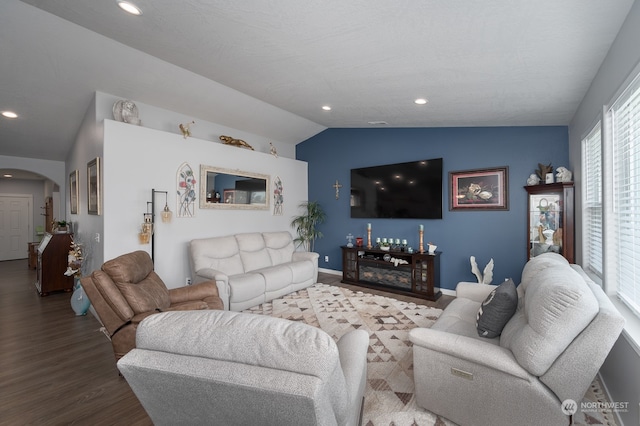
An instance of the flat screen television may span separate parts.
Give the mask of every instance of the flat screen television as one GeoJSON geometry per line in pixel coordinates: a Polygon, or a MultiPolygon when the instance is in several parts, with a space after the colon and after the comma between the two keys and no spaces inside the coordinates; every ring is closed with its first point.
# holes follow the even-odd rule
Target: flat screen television
{"type": "Polygon", "coordinates": [[[350,201],[352,218],[401,218],[424,219],[442,219],[443,165],[442,158],[351,169],[351,194],[350,201]]]}

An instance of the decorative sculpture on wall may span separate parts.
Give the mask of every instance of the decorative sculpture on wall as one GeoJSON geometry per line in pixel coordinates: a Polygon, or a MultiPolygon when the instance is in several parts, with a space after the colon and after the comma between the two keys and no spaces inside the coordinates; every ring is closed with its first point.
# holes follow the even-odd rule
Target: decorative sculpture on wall
{"type": "Polygon", "coordinates": [[[184,138],[185,139],[187,139],[187,137],[191,137],[191,133],[190,128],[191,125],[195,124],[195,121],[191,121],[190,123],[184,124],[179,124],[179,128],[181,131],[184,138]]]}
{"type": "Polygon", "coordinates": [[[472,273],[477,277],[478,283],[491,284],[493,277],[493,270],[494,262],[492,258],[489,262],[485,267],[483,273],[480,273],[475,257],[476,256],[471,256],[470,259],[472,273]]]}
{"type": "Polygon", "coordinates": [[[177,174],[177,217],[191,217],[195,216],[195,203],[197,196],[197,182],[192,169],[185,161],[179,168],[177,174]]]}
{"type": "Polygon", "coordinates": [[[274,206],[273,215],[283,215],[283,205],[284,201],[283,192],[283,185],[281,180],[277,175],[274,180],[274,189],[273,193],[274,197],[274,206]]]}
{"type": "Polygon", "coordinates": [[[221,135],[219,138],[224,144],[240,147],[245,148],[252,150],[254,150],[254,148],[246,142],[244,140],[236,139],[235,139],[230,136],[221,135]]]}

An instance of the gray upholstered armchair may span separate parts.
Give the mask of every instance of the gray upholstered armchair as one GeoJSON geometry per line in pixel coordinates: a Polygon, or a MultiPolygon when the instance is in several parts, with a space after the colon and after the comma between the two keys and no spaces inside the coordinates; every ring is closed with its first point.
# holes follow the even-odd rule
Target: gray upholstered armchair
{"type": "Polygon", "coordinates": [[[136,348],[119,360],[118,368],[155,424],[260,425],[347,425],[359,425],[366,382],[366,359],[369,337],[363,329],[349,332],[336,343],[326,332],[305,324],[266,316],[226,311],[164,312],[148,317],[139,324],[136,336],[136,348]]]}
{"type": "Polygon", "coordinates": [[[414,371],[416,403],[463,426],[474,425],[510,426],[515,425],[568,425],[570,420],[560,407],[565,400],[572,400],[579,404],[623,328],[624,320],[601,289],[590,280],[578,265],[570,265],[560,254],[547,253],[531,259],[523,269],[522,280],[514,300],[518,308],[505,325],[501,335],[490,339],[478,336],[476,321],[480,306],[495,286],[461,282],[457,288],[457,296],[430,329],[415,329],[410,332],[414,353],[414,371]]]}

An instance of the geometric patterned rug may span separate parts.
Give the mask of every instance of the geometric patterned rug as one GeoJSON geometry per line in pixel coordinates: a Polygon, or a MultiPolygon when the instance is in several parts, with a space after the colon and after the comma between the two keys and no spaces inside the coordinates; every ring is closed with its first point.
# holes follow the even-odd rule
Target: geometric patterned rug
{"type": "MultiPolygon", "coordinates": [[[[456,426],[451,421],[416,406],[414,393],[412,347],[408,337],[409,330],[416,327],[430,328],[443,310],[391,298],[318,283],[305,289],[243,311],[249,313],[266,315],[302,322],[320,328],[337,340],[350,330],[363,329],[370,334],[368,357],[367,384],[362,426],[456,426]]],[[[600,424],[612,426],[617,425],[611,413],[577,413],[574,417],[574,425],[600,424]]],[[[600,383],[596,379],[585,397],[585,401],[606,402],[600,383]]]]}

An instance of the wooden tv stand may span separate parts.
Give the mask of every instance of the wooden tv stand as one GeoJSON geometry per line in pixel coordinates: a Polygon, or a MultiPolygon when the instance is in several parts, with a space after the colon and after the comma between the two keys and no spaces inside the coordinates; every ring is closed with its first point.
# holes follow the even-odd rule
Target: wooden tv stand
{"type": "Polygon", "coordinates": [[[426,299],[433,301],[437,300],[442,294],[440,290],[440,251],[433,254],[423,253],[411,253],[399,251],[384,251],[377,248],[353,247],[342,246],[342,263],[343,277],[342,282],[426,299]],[[406,264],[400,263],[395,265],[393,261],[385,260],[385,255],[390,255],[386,258],[405,260],[406,264]]]}

